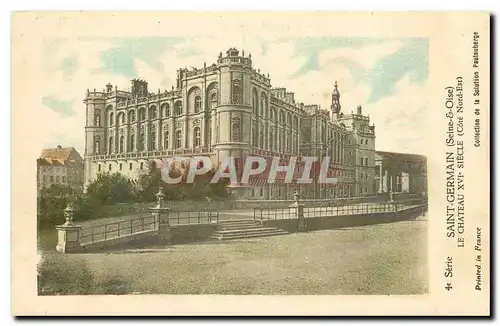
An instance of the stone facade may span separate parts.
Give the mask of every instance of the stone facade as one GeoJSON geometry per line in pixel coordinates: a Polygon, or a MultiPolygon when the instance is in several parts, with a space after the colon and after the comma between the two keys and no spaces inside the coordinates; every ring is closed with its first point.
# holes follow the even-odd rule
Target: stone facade
{"type": "MultiPolygon", "coordinates": [[[[375,154],[375,129],[367,116],[363,116],[361,106],[355,113],[345,114],[341,111],[339,86],[335,83],[332,93],[332,105],[329,111],[321,109],[318,105],[305,105],[296,101],[293,93],[283,88],[272,87],[270,77],[253,68],[251,56],[232,48],[224,55],[220,53],[216,63],[199,69],[178,69],[176,87],[168,91],[149,92],[147,81],[133,79],[131,91],[121,91],[109,84],[101,91],[88,91],[85,100],[87,116],[85,132],[86,137],[85,158],[85,176],[87,184],[96,178],[99,173],[118,172],[135,179],[139,172],[146,169],[150,161],[163,159],[169,156],[182,156],[205,155],[211,157],[215,165],[228,155],[243,160],[248,156],[279,157],[286,161],[291,156],[331,156],[331,168],[338,179],[338,184],[334,187],[316,184],[301,187],[302,198],[348,197],[374,194],[376,190],[373,185],[375,154]]],[[[291,199],[295,186],[279,183],[270,186],[257,178],[251,180],[249,187],[238,188],[237,192],[241,198],[276,199],[291,199]]]]}
{"type": "Polygon", "coordinates": [[[404,193],[427,194],[427,166],[426,157],[421,155],[389,152],[377,151],[375,155],[375,169],[374,186],[377,193],[400,192],[404,193]]]}

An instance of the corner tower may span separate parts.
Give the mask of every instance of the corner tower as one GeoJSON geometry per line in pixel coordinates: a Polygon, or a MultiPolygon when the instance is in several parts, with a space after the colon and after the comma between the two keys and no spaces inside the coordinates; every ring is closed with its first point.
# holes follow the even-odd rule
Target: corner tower
{"type": "Polygon", "coordinates": [[[216,154],[218,163],[226,157],[230,156],[235,157],[237,166],[245,158],[248,153],[251,140],[251,115],[252,111],[251,106],[251,80],[252,64],[251,57],[245,57],[244,52],[240,53],[236,48],[231,48],[227,51],[225,56],[220,52],[217,62],[219,73],[219,85],[220,85],[218,106],[216,110],[214,122],[214,132],[215,138],[213,142],[213,147],[216,154]]]}
{"type": "Polygon", "coordinates": [[[106,92],[99,92],[95,90],[92,92],[88,90],[85,98],[83,102],[86,104],[86,116],[85,137],[84,168],[84,190],[87,186],[91,181],[92,165],[92,157],[96,155],[104,153],[105,149],[105,141],[106,137],[105,132],[105,126],[106,122],[104,118],[105,116],[106,92]]]}

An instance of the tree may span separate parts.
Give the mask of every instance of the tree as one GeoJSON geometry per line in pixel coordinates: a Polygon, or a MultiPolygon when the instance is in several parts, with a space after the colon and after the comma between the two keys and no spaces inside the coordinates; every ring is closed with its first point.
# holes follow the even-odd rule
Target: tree
{"type": "Polygon", "coordinates": [[[42,189],[40,193],[38,214],[37,218],[38,222],[38,227],[42,229],[51,226],[64,223],[64,209],[70,201],[73,201],[77,196],[73,190],[73,189],[67,186],[55,185],[51,185],[50,187],[42,189]]]}
{"type": "Polygon", "coordinates": [[[134,186],[131,181],[119,173],[110,174],[106,173],[104,174],[99,174],[96,180],[90,183],[87,189],[87,196],[97,203],[104,205],[110,205],[118,203],[123,203],[133,201],[136,199],[134,186]]]}
{"type": "Polygon", "coordinates": [[[148,167],[147,171],[139,176],[138,186],[141,200],[147,202],[151,202],[156,200],[155,196],[161,186],[167,200],[203,200],[208,197],[214,199],[229,197],[229,193],[227,187],[229,183],[229,179],[223,179],[214,184],[210,183],[216,172],[214,169],[202,175],[196,175],[194,179],[193,183],[187,183],[187,179],[188,171],[187,166],[183,163],[179,166],[174,166],[169,173],[171,178],[182,177],[180,182],[176,184],[168,184],[162,179],[161,170],[152,161],[148,167]]]}

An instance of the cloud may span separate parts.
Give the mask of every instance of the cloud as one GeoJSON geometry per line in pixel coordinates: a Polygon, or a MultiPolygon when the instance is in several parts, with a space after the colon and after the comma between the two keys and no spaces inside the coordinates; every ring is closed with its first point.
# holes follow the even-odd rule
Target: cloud
{"type": "Polygon", "coordinates": [[[62,117],[63,116],[69,117],[74,115],[75,113],[73,110],[73,101],[61,101],[51,96],[47,96],[42,98],[42,104],[49,108],[55,112],[59,113],[62,117]]]}
{"type": "Polygon", "coordinates": [[[428,154],[428,147],[429,141],[424,130],[429,116],[428,112],[429,102],[427,95],[429,92],[426,84],[418,84],[412,83],[409,74],[398,82],[395,86],[394,95],[386,97],[374,103],[368,103],[363,106],[364,113],[369,115],[376,128],[376,149],[381,150],[407,152],[411,153],[428,154]]]}
{"type": "Polygon", "coordinates": [[[321,67],[335,61],[347,60],[362,67],[364,69],[372,69],[380,59],[397,51],[405,44],[400,40],[389,40],[387,41],[360,47],[344,47],[329,49],[320,52],[318,56],[318,62],[321,67]]]}

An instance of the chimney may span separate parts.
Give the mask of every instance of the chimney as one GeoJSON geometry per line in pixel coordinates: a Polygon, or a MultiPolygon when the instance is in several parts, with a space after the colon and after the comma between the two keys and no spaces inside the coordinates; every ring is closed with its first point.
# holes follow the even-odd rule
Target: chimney
{"type": "Polygon", "coordinates": [[[362,107],[360,104],[357,108],[357,115],[362,115],[362,107]]]}

